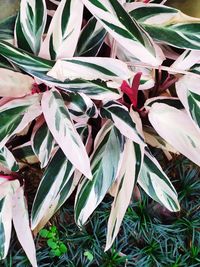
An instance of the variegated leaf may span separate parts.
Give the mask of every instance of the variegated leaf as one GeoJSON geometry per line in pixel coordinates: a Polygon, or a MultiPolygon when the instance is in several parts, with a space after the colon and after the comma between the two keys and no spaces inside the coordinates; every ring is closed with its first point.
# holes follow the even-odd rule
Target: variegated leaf
{"type": "Polygon", "coordinates": [[[56,89],[52,89],[52,90],[44,93],[42,100],[42,108],[45,119],[50,131],[61,148],[66,156],[75,167],[87,177],[91,179],[91,172],[89,159],[87,153],[83,144],[80,137],[77,132],[70,117],[69,112],[60,94],[56,89]]]}
{"type": "Polygon", "coordinates": [[[7,255],[9,247],[11,235],[12,219],[12,198],[10,194],[8,193],[7,195],[2,198],[0,198],[0,260],[4,259],[7,255]]]}
{"type": "Polygon", "coordinates": [[[55,145],[55,142],[53,137],[42,115],[37,121],[33,129],[32,135],[31,138],[32,148],[35,154],[38,158],[39,159],[41,168],[44,168],[48,163],[51,157],[53,149],[55,145]]]}
{"type": "Polygon", "coordinates": [[[192,68],[191,66],[190,70],[191,72],[196,74],[200,75],[200,63],[195,64],[192,68]]]}
{"type": "Polygon", "coordinates": [[[85,5],[88,9],[111,35],[118,42],[130,52],[137,58],[143,62],[156,66],[161,64],[164,58],[164,56],[160,49],[155,45],[149,35],[140,27],[135,19],[130,17],[129,15],[118,1],[114,0],[105,0],[102,2],[98,0],[97,1],[89,0],[82,0],[85,5]]]}
{"type": "Polygon", "coordinates": [[[62,60],[58,60],[52,69],[48,73],[48,75],[56,79],[64,82],[67,79],[72,80],[77,79],[94,80],[99,79],[105,81],[110,81],[108,80],[117,81],[120,83],[124,80],[126,80],[132,76],[132,74],[125,63],[116,59],[107,58],[99,57],[76,57],[62,60]]]}
{"type": "Polygon", "coordinates": [[[27,75],[25,75],[21,73],[10,70],[4,68],[0,68],[0,96],[3,97],[21,97],[27,94],[30,94],[31,92],[32,87],[34,83],[34,79],[27,75]]]}
{"type": "Polygon", "coordinates": [[[23,187],[19,187],[16,191],[13,196],[12,214],[13,218],[13,224],[19,241],[29,260],[33,267],[37,267],[36,252],[35,245],[33,239],[33,238],[29,224],[28,209],[27,205],[25,200],[23,187]]]}
{"type": "Polygon", "coordinates": [[[200,25],[200,19],[190,17],[184,14],[180,11],[174,8],[169,7],[157,4],[148,4],[148,5],[140,3],[132,3],[126,5],[126,9],[129,13],[132,18],[136,19],[140,26],[143,27],[150,36],[157,41],[171,45],[177,47],[184,49],[193,49],[200,50],[200,33],[199,29],[200,25]]]}
{"type": "Polygon", "coordinates": [[[185,50],[177,59],[171,66],[171,68],[178,70],[188,70],[192,67],[197,63],[200,62],[200,51],[196,50],[185,50]]]}
{"type": "Polygon", "coordinates": [[[39,53],[40,45],[41,45],[42,37],[45,27],[46,24],[47,12],[45,0],[21,0],[20,8],[16,22],[15,29],[15,39],[18,47],[23,49],[23,50],[27,51],[36,55],[39,53]]]}
{"type": "MultiPolygon", "coordinates": [[[[61,149],[58,149],[55,154],[44,173],[37,192],[32,210],[32,227],[35,233],[39,231],[47,222],[52,216],[63,204],[68,198],[74,190],[78,183],[82,175],[78,170],[75,170],[71,163],[67,159],[61,149]]],[[[90,127],[81,125],[79,125],[77,129],[78,132],[82,138],[85,145],[87,146],[88,139],[91,138],[90,133],[90,127]]]]}
{"type": "Polygon", "coordinates": [[[10,17],[9,17],[5,19],[0,21],[0,39],[3,40],[12,40],[14,37],[14,28],[16,17],[17,16],[12,16],[10,17]]]}
{"type": "Polygon", "coordinates": [[[125,138],[124,138],[111,122],[107,122],[102,128],[99,132],[95,140],[94,151],[91,157],[91,164],[93,179],[89,180],[83,176],[78,188],[76,196],[75,207],[75,218],[76,222],[80,225],[84,224],[95,209],[100,203],[116,179],[120,170],[124,151],[125,138]]]}
{"type": "Polygon", "coordinates": [[[13,155],[8,149],[8,148],[4,146],[0,150],[0,164],[1,164],[8,169],[14,172],[18,171],[19,169],[19,167],[13,155]]]}
{"type": "Polygon", "coordinates": [[[143,150],[144,148],[128,139],[125,144],[124,153],[124,157],[122,162],[122,166],[120,170],[119,175],[117,179],[117,188],[112,205],[112,207],[109,218],[108,223],[107,237],[106,246],[105,250],[108,250],[111,246],[119,231],[123,218],[128,207],[132,196],[133,190],[138,178],[141,168],[143,161],[143,150]]]}
{"type": "Polygon", "coordinates": [[[44,226],[48,220],[54,213],[58,203],[59,199],[60,198],[56,198],[59,193],[62,189],[69,181],[72,182],[70,179],[74,171],[74,167],[66,158],[66,157],[60,148],[59,148],[50,162],[43,176],[39,186],[37,192],[32,209],[32,221],[31,226],[34,230],[37,226],[37,231],[44,226]]]}
{"type": "Polygon", "coordinates": [[[75,55],[80,57],[81,56],[87,57],[88,56],[92,57],[97,55],[104,41],[105,37],[107,33],[106,31],[96,19],[97,18],[92,17],[84,27],[81,32],[76,49],[75,55]]]}
{"type": "Polygon", "coordinates": [[[46,75],[48,71],[52,68],[55,62],[37,57],[33,55],[26,53],[23,51],[14,47],[6,42],[0,41],[0,55],[1,55],[8,59],[26,72],[39,79],[46,83],[47,85],[60,87],[64,90],[72,92],[81,92],[86,94],[93,99],[101,100],[105,99],[118,99],[121,97],[118,89],[120,85],[109,84],[103,81],[97,80],[89,81],[81,79],[70,80],[66,80],[63,82],[56,80],[51,77],[46,75]]]}
{"type": "Polygon", "coordinates": [[[33,120],[42,113],[41,112],[41,111],[39,103],[39,97],[38,95],[35,95],[31,96],[26,96],[26,97],[10,101],[0,107],[0,120],[2,124],[1,128],[0,129],[0,148],[2,148],[6,143],[14,134],[18,133],[26,127],[33,120]]]}
{"type": "Polygon", "coordinates": [[[98,115],[97,107],[96,106],[91,99],[84,94],[82,93],[69,93],[68,95],[62,94],[64,100],[66,100],[67,107],[71,115],[71,118],[76,121],[80,123],[81,121],[86,123],[89,118],[96,118],[98,115]]]}
{"type": "Polygon", "coordinates": [[[15,158],[16,158],[20,165],[27,164],[34,164],[39,162],[39,160],[35,155],[35,154],[32,149],[32,145],[30,141],[26,143],[25,143],[22,145],[15,147],[12,151],[13,154],[15,158]]]}
{"type": "Polygon", "coordinates": [[[159,135],[163,138],[170,144],[178,151],[187,157],[192,161],[198,165],[200,165],[200,160],[199,156],[200,150],[200,143],[199,132],[196,128],[185,110],[179,110],[175,108],[165,104],[159,103],[154,103],[149,111],[149,119],[152,125],[159,135]]]}
{"type": "Polygon", "coordinates": [[[155,97],[147,99],[147,100],[144,105],[147,110],[149,110],[152,106],[153,104],[157,103],[166,104],[170,106],[174,107],[178,109],[184,109],[184,106],[183,105],[179,99],[180,98],[175,97],[161,96],[157,97],[155,97]]]}
{"type": "Polygon", "coordinates": [[[58,58],[68,57],[72,57],[75,51],[79,36],[82,22],[83,9],[83,5],[81,0],[61,0],[57,9],[54,15],[50,25],[45,39],[41,47],[40,56],[46,58],[54,60],[58,58]]]}
{"type": "Polygon", "coordinates": [[[199,131],[200,125],[200,76],[198,77],[194,77],[190,75],[184,75],[176,84],[176,91],[179,98],[180,99],[189,115],[192,119],[194,123],[194,124],[197,128],[199,131]]]}
{"type": "Polygon", "coordinates": [[[111,119],[114,123],[114,124],[122,134],[138,144],[144,145],[143,139],[138,132],[136,122],[131,118],[128,108],[116,101],[110,101],[106,103],[103,106],[100,111],[100,115],[104,118],[106,118],[111,119]]]}
{"type": "Polygon", "coordinates": [[[165,206],[169,211],[175,212],[180,210],[177,193],[169,179],[162,169],[157,160],[146,150],[144,156],[144,160],[140,174],[138,180],[139,185],[143,188],[143,189],[151,198],[165,206]]]}

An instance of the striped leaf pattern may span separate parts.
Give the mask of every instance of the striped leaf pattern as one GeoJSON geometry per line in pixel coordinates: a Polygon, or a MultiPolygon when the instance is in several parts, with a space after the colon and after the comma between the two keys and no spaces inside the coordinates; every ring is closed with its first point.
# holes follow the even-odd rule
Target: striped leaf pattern
{"type": "MultiPolygon", "coordinates": [[[[23,51],[14,47],[6,42],[0,41],[0,54],[8,59],[15,64],[21,69],[33,76],[43,81],[48,85],[60,87],[64,90],[74,92],[81,92],[86,94],[94,99],[98,100],[109,99],[119,99],[120,95],[119,90],[113,84],[109,84],[103,81],[99,80],[94,80],[90,81],[82,79],[69,80],[65,80],[64,82],[59,81],[49,76],[47,76],[47,72],[52,68],[55,62],[50,60],[43,59],[30,54],[23,51]]],[[[116,86],[119,87],[119,85],[116,86]]]]}
{"type": "MultiPolygon", "coordinates": [[[[74,190],[78,183],[82,175],[79,171],[75,169],[72,165],[67,159],[59,147],[55,153],[48,166],[45,171],[37,191],[32,210],[32,227],[34,230],[34,232],[38,232],[48,221],[55,212],[61,207],[71,194],[74,190]]],[[[78,125],[77,130],[80,135],[82,139],[84,144],[87,146],[88,139],[90,138],[90,130],[88,126],[78,125]]]]}
{"type": "Polygon", "coordinates": [[[82,30],[79,38],[78,41],[76,49],[75,56],[81,56],[86,57],[88,56],[93,57],[97,55],[104,41],[105,37],[107,33],[105,29],[103,27],[96,19],[97,18],[92,17],[85,26],[82,30]]]}
{"type": "Polygon", "coordinates": [[[42,115],[37,121],[33,129],[32,135],[31,138],[32,148],[35,154],[38,158],[39,159],[41,168],[44,168],[48,163],[51,157],[52,153],[55,143],[54,139],[42,115]]]}
{"type": "Polygon", "coordinates": [[[65,156],[61,149],[59,148],[53,157],[44,173],[36,194],[33,205],[32,210],[31,227],[37,231],[41,229],[51,217],[54,213],[57,206],[59,200],[58,196],[63,187],[65,187],[68,182],[72,183],[71,177],[73,173],[75,168],[73,166],[70,162],[65,156]]]}
{"type": "Polygon", "coordinates": [[[36,55],[39,53],[40,45],[41,45],[42,37],[45,27],[46,24],[47,12],[45,0],[21,0],[20,6],[20,10],[16,21],[15,30],[15,38],[17,46],[22,49],[36,55]]]}
{"type": "Polygon", "coordinates": [[[199,132],[196,128],[191,120],[185,110],[179,110],[166,104],[156,103],[152,105],[152,106],[149,112],[149,119],[152,125],[159,135],[175,148],[178,151],[198,165],[200,165],[199,152],[200,154],[200,145],[199,132]],[[187,125],[187,127],[184,126],[187,125]]]}
{"type": "Polygon", "coordinates": [[[157,160],[152,156],[148,150],[146,150],[144,156],[144,160],[138,180],[139,185],[143,188],[143,189],[151,198],[165,206],[168,209],[173,212],[176,212],[180,210],[177,193],[169,179],[163,171],[157,160]]]}
{"type": "Polygon", "coordinates": [[[7,196],[1,197],[0,198],[0,260],[4,259],[6,256],[8,252],[10,241],[11,236],[12,218],[12,206],[11,208],[12,200],[10,194],[5,195],[7,196]]]}
{"type": "Polygon", "coordinates": [[[117,179],[117,188],[116,192],[114,196],[114,200],[112,204],[112,208],[110,214],[108,222],[107,239],[106,246],[105,250],[108,250],[111,246],[119,231],[121,223],[131,200],[132,195],[134,186],[136,184],[141,168],[143,161],[143,147],[135,143],[128,139],[125,144],[124,153],[124,157],[122,162],[122,166],[117,179]]]}
{"type": "Polygon", "coordinates": [[[126,5],[126,9],[129,13],[132,18],[136,19],[140,26],[144,28],[149,35],[155,40],[164,43],[177,47],[184,49],[193,49],[200,50],[200,33],[199,29],[200,25],[200,19],[190,17],[184,14],[180,11],[174,8],[169,7],[157,4],[148,4],[148,5],[140,3],[132,3],[126,5]]]}
{"type": "Polygon", "coordinates": [[[20,99],[12,100],[8,102],[4,105],[0,107],[0,118],[2,125],[0,131],[0,148],[2,148],[6,143],[14,134],[18,133],[22,130],[33,120],[42,113],[39,104],[39,99],[38,95],[33,95],[35,96],[28,96],[20,99]]]}
{"type": "Polygon", "coordinates": [[[56,89],[53,89],[44,93],[41,101],[43,113],[48,127],[56,141],[59,145],[68,159],[79,171],[83,173],[86,177],[91,178],[91,172],[89,159],[87,153],[79,135],[78,134],[70,117],[69,112],[60,94],[56,89]]]}
{"type": "Polygon", "coordinates": [[[6,168],[14,172],[18,171],[19,169],[19,167],[13,155],[6,146],[5,146],[0,149],[0,165],[2,165],[6,168]]]}
{"type": "Polygon", "coordinates": [[[75,57],[71,59],[58,60],[52,69],[48,73],[48,75],[56,79],[64,82],[67,79],[73,80],[74,79],[78,79],[93,80],[100,79],[104,81],[108,81],[111,80],[121,82],[130,78],[132,74],[125,63],[116,59],[97,57],[75,57]]]}
{"type": "Polygon", "coordinates": [[[16,17],[17,16],[12,16],[10,17],[9,17],[2,21],[0,21],[0,39],[3,40],[12,40],[14,37],[14,28],[16,17]]]}
{"type": "Polygon", "coordinates": [[[99,132],[95,140],[94,147],[94,151],[91,157],[91,164],[93,179],[89,180],[83,176],[77,190],[75,205],[75,218],[76,222],[80,225],[84,224],[95,209],[100,203],[103,199],[105,195],[116,179],[118,175],[121,166],[124,150],[125,139],[120,133],[114,126],[111,122],[107,122],[102,128],[99,132]]]}
{"type": "Polygon", "coordinates": [[[184,106],[190,117],[194,123],[194,124],[197,128],[199,131],[200,125],[200,90],[199,92],[200,77],[193,77],[190,75],[184,75],[176,84],[176,91],[179,98],[184,106]]]}
{"type": "Polygon", "coordinates": [[[83,5],[81,0],[61,0],[57,9],[54,15],[48,30],[47,35],[41,47],[40,56],[46,58],[54,60],[58,58],[69,57],[73,56],[75,51],[79,36],[82,22],[83,9],[83,5]]]}
{"type": "MultiPolygon", "coordinates": [[[[81,121],[86,122],[90,118],[96,118],[98,115],[97,107],[96,106],[91,99],[84,94],[82,93],[71,93],[66,96],[67,103],[67,107],[71,115],[71,118],[76,121],[80,123],[81,121]]],[[[64,99],[66,98],[64,97],[63,97],[64,99]]]]}
{"type": "Polygon", "coordinates": [[[133,119],[130,115],[128,109],[123,105],[116,101],[110,101],[106,103],[103,106],[100,111],[100,115],[104,118],[106,118],[111,119],[114,123],[115,127],[125,136],[129,138],[133,141],[139,144],[143,144],[144,145],[142,136],[137,132],[137,126],[133,119]]]}
{"type": "Polygon", "coordinates": [[[82,0],[85,5],[88,9],[111,35],[111,36],[137,58],[142,61],[150,64],[156,66],[161,64],[164,58],[164,57],[160,49],[154,44],[152,40],[146,32],[140,27],[135,19],[130,17],[129,15],[118,1],[114,0],[105,0],[102,2],[98,0],[97,1],[89,0],[82,0]]]}
{"type": "Polygon", "coordinates": [[[30,140],[22,145],[15,147],[12,151],[13,154],[15,158],[16,158],[20,165],[23,165],[21,166],[28,164],[34,164],[39,162],[38,158],[36,157],[34,151],[33,153],[32,144],[30,140]]]}

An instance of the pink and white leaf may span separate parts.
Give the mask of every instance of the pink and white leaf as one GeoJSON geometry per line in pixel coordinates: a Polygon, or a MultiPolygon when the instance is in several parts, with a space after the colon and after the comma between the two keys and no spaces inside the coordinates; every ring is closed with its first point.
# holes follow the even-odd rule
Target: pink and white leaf
{"type": "Polygon", "coordinates": [[[91,178],[91,174],[90,163],[87,152],[79,135],[78,134],[70,117],[69,112],[60,94],[56,89],[52,89],[52,90],[44,93],[41,104],[42,104],[42,108],[45,119],[48,126],[57,143],[63,151],[66,156],[73,165],[88,178],[91,178]]]}

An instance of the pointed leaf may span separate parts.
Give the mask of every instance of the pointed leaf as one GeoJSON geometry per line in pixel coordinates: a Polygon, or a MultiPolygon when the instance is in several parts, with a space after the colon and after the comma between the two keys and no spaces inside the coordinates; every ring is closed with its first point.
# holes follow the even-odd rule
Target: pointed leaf
{"type": "Polygon", "coordinates": [[[48,128],[46,123],[43,117],[40,117],[37,121],[33,129],[32,136],[31,135],[32,148],[35,154],[38,158],[41,164],[41,168],[44,168],[48,163],[50,159],[55,143],[54,139],[49,129],[48,128]]]}
{"type": "Polygon", "coordinates": [[[58,58],[70,57],[74,54],[78,40],[82,23],[83,7],[81,0],[61,0],[57,9],[54,15],[48,30],[47,35],[41,47],[40,56],[46,58],[54,60],[58,58]]]}
{"type": "Polygon", "coordinates": [[[122,166],[117,179],[117,188],[113,203],[112,202],[112,207],[108,222],[107,238],[105,251],[107,251],[111,246],[119,231],[123,218],[131,200],[132,195],[134,187],[137,181],[141,168],[143,160],[143,147],[135,143],[130,140],[127,140],[125,145],[124,152],[124,157],[122,162],[122,166]]]}
{"type": "Polygon", "coordinates": [[[10,137],[24,129],[28,124],[38,116],[41,114],[41,110],[39,104],[39,98],[38,94],[33,96],[28,96],[20,99],[12,100],[8,102],[4,105],[0,107],[0,120],[2,124],[1,128],[0,129],[0,148],[2,148],[10,138],[10,137]]]}
{"type": "Polygon", "coordinates": [[[107,33],[106,31],[96,19],[97,18],[92,17],[85,26],[82,30],[80,35],[76,49],[75,55],[80,57],[81,56],[86,56],[84,57],[91,56],[89,57],[95,56],[97,55],[104,41],[105,37],[107,33]]]}
{"type": "Polygon", "coordinates": [[[46,5],[45,0],[21,0],[20,8],[16,22],[15,29],[15,36],[16,42],[18,47],[23,49],[24,50],[34,54],[37,55],[39,51],[42,39],[42,36],[45,28],[47,15],[46,5]]]}
{"type": "Polygon", "coordinates": [[[103,199],[105,195],[116,179],[120,168],[124,150],[125,139],[115,127],[108,121],[103,127],[98,134],[95,140],[94,151],[91,157],[91,164],[93,179],[89,180],[83,177],[78,187],[75,204],[75,218],[76,222],[80,225],[84,224],[95,209],[100,203],[103,199]]]}
{"type": "Polygon", "coordinates": [[[132,119],[127,108],[123,105],[116,101],[110,101],[106,103],[105,103],[103,107],[101,108],[100,113],[103,118],[107,118],[113,120],[114,124],[123,135],[129,138],[133,141],[139,144],[144,145],[143,138],[138,134],[137,129],[136,122],[132,119]]]}
{"type": "Polygon", "coordinates": [[[85,5],[88,9],[97,19],[103,26],[112,36],[118,42],[141,61],[156,66],[161,64],[164,58],[163,54],[153,42],[149,36],[138,24],[135,19],[130,17],[129,15],[118,1],[112,0],[105,0],[102,2],[98,0],[95,1],[91,0],[82,0],[85,5]]]}
{"type": "Polygon", "coordinates": [[[6,148],[5,146],[0,149],[0,164],[1,164],[5,167],[14,172],[18,171],[19,169],[19,167],[13,155],[7,148],[7,146],[6,148]]]}
{"type": "Polygon", "coordinates": [[[91,178],[90,162],[86,151],[81,139],[76,130],[70,117],[69,112],[60,94],[56,89],[52,89],[52,90],[44,93],[42,100],[42,108],[46,122],[50,130],[56,141],[72,164],[87,177],[91,178]]]}
{"type": "Polygon", "coordinates": [[[148,5],[140,3],[130,3],[132,4],[127,4],[126,9],[129,13],[132,18],[136,19],[140,26],[142,26],[151,37],[157,41],[170,45],[184,49],[193,49],[200,50],[200,33],[199,29],[200,25],[200,19],[190,17],[184,14],[180,11],[174,8],[169,7],[157,4],[148,4],[148,5]]]}
{"type": "Polygon", "coordinates": [[[13,222],[18,239],[24,250],[29,260],[33,267],[37,267],[36,255],[36,251],[31,231],[29,224],[28,211],[24,196],[24,191],[22,187],[21,187],[14,193],[13,198],[13,204],[12,208],[13,218],[13,222]]]}
{"type": "Polygon", "coordinates": [[[146,150],[144,156],[144,160],[138,181],[139,184],[143,189],[151,198],[165,206],[168,209],[173,212],[179,211],[180,209],[177,193],[169,179],[163,171],[157,160],[146,150]]]}

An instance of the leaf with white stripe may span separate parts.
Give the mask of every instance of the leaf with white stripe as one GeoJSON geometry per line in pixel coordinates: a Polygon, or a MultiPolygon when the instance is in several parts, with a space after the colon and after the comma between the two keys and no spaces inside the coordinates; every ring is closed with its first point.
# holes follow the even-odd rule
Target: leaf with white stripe
{"type": "Polygon", "coordinates": [[[91,156],[91,164],[93,179],[89,180],[83,176],[81,181],[79,184],[76,196],[75,207],[75,218],[76,222],[80,225],[84,224],[95,209],[99,205],[110,188],[116,179],[120,170],[124,151],[125,137],[122,136],[118,130],[111,122],[107,122],[102,128],[97,135],[95,141],[93,154],[91,156]]]}
{"type": "Polygon", "coordinates": [[[144,160],[140,174],[138,180],[139,185],[143,188],[143,189],[151,198],[165,206],[167,209],[173,212],[176,212],[180,210],[180,208],[178,200],[178,196],[175,189],[167,176],[164,172],[156,159],[146,150],[144,156],[144,160]]]}
{"type": "Polygon", "coordinates": [[[108,223],[107,238],[105,251],[109,249],[114,241],[119,231],[123,218],[131,200],[132,195],[134,187],[137,182],[138,177],[140,172],[143,161],[143,147],[135,143],[130,140],[127,140],[125,145],[124,152],[124,157],[122,162],[122,166],[117,179],[117,188],[112,205],[112,207],[109,218],[108,223]]]}
{"type": "Polygon", "coordinates": [[[0,199],[0,260],[4,259],[7,255],[9,247],[11,235],[12,221],[12,198],[10,194],[7,194],[5,197],[1,198],[0,199]]]}
{"type": "Polygon", "coordinates": [[[5,19],[0,21],[0,39],[7,40],[12,40],[14,37],[14,28],[15,24],[16,16],[12,16],[10,17],[9,17],[5,19]]]}
{"type": "Polygon", "coordinates": [[[34,201],[32,209],[32,215],[31,224],[32,229],[39,228],[43,226],[48,220],[46,220],[45,216],[51,217],[54,213],[59,200],[59,197],[57,200],[56,198],[59,192],[64,185],[68,182],[72,175],[75,169],[74,167],[66,157],[60,148],[59,148],[51,160],[45,171],[37,191],[34,201]]]}
{"type": "Polygon", "coordinates": [[[41,110],[39,102],[39,95],[34,95],[32,96],[26,96],[26,97],[10,101],[0,107],[0,120],[2,124],[1,128],[0,129],[0,148],[2,148],[6,143],[14,134],[18,133],[22,130],[31,122],[38,116],[41,114],[41,110]]]}
{"type": "Polygon", "coordinates": [[[99,79],[104,81],[108,81],[110,80],[115,81],[120,83],[124,80],[126,80],[132,76],[132,74],[125,63],[119,60],[115,59],[108,58],[102,57],[76,57],[62,60],[57,60],[54,66],[48,73],[48,75],[56,79],[64,82],[67,79],[71,80],[75,79],[79,79],[94,80],[99,79]]]}
{"type": "Polygon", "coordinates": [[[38,158],[39,159],[41,168],[44,168],[48,163],[52,154],[52,153],[55,143],[54,139],[49,129],[48,128],[46,123],[43,117],[40,117],[36,122],[35,126],[34,126],[31,138],[32,148],[35,154],[38,158]]]}
{"type": "Polygon", "coordinates": [[[181,70],[188,70],[192,67],[197,63],[200,61],[200,51],[196,50],[185,50],[177,59],[170,67],[174,69],[181,70]]]}
{"type": "Polygon", "coordinates": [[[23,187],[20,187],[14,192],[12,201],[13,205],[12,206],[12,210],[13,224],[15,228],[16,234],[20,243],[28,258],[33,267],[37,267],[36,252],[35,245],[33,239],[32,233],[29,224],[28,208],[24,195],[24,191],[23,187]]]}
{"type": "Polygon", "coordinates": [[[0,164],[1,164],[8,169],[14,172],[18,171],[19,169],[19,167],[13,155],[8,149],[6,146],[5,146],[0,149],[0,164]]]}
{"type": "Polygon", "coordinates": [[[126,5],[126,9],[129,13],[132,18],[136,19],[140,26],[143,27],[150,36],[157,41],[170,45],[184,49],[191,49],[200,50],[200,30],[199,32],[200,25],[200,19],[187,16],[177,9],[157,4],[148,4],[148,5],[140,3],[131,3],[126,5]]]}
{"type": "Polygon", "coordinates": [[[28,142],[23,144],[14,148],[13,148],[12,152],[14,156],[17,160],[20,165],[27,164],[34,164],[39,162],[38,158],[36,157],[34,151],[33,153],[31,141],[28,142]]]}
{"type": "Polygon", "coordinates": [[[150,37],[138,23],[135,19],[130,17],[129,15],[118,1],[114,0],[105,0],[102,2],[98,0],[95,1],[91,0],[82,0],[85,5],[88,9],[111,35],[118,42],[130,52],[137,58],[143,62],[150,64],[154,66],[160,65],[164,59],[164,56],[160,49],[155,45],[150,37]]]}
{"type": "Polygon", "coordinates": [[[148,113],[150,122],[159,135],[175,148],[178,151],[195,163],[200,166],[200,136],[199,132],[196,128],[185,110],[179,110],[175,108],[168,105],[159,103],[154,103],[148,113]]]}
{"type": "Polygon", "coordinates": [[[83,12],[83,5],[81,0],[61,0],[51,22],[47,35],[41,47],[40,54],[41,57],[52,59],[54,60],[58,58],[68,57],[72,57],[75,51],[79,36],[81,28],[83,12]]]}
{"type": "Polygon", "coordinates": [[[34,53],[36,56],[39,52],[40,46],[41,45],[42,37],[45,27],[46,24],[47,12],[45,0],[21,0],[19,13],[16,21],[15,30],[15,38],[17,46],[22,49],[31,53],[34,53]]]}
{"type": "Polygon", "coordinates": [[[56,141],[63,151],[66,156],[73,165],[88,178],[91,178],[90,162],[85,148],[78,133],[77,132],[72,121],[68,110],[60,94],[55,88],[51,90],[46,92],[43,95],[41,103],[44,116],[49,129],[54,137],[56,141]]]}
{"type": "Polygon", "coordinates": [[[176,84],[176,91],[179,98],[183,104],[185,108],[198,130],[200,130],[200,90],[199,86],[200,82],[200,76],[198,77],[194,77],[190,75],[184,75],[176,84]]]}
{"type": "Polygon", "coordinates": [[[89,118],[96,118],[98,115],[98,111],[96,106],[92,100],[84,94],[82,93],[69,93],[67,94],[62,94],[63,98],[66,102],[67,107],[71,115],[71,118],[76,121],[80,123],[81,121],[86,123],[89,118]]]}
{"type": "Polygon", "coordinates": [[[108,102],[104,104],[100,111],[100,115],[104,118],[111,119],[114,123],[114,124],[122,134],[138,144],[144,145],[143,139],[138,132],[137,129],[136,121],[134,121],[132,117],[131,117],[127,107],[123,105],[116,101],[108,101],[108,102]]]}
{"type": "Polygon", "coordinates": [[[55,86],[59,87],[66,91],[73,92],[81,92],[88,95],[93,99],[101,100],[105,99],[118,99],[121,97],[118,89],[119,85],[118,84],[114,86],[103,81],[97,80],[88,81],[83,79],[67,80],[63,82],[56,80],[51,77],[46,75],[48,71],[52,68],[55,62],[50,60],[40,58],[25,52],[5,42],[0,41],[0,55],[1,55],[8,59],[15,64],[21,69],[33,76],[43,81],[48,85],[55,86]]]}
{"type": "Polygon", "coordinates": [[[75,56],[86,56],[84,57],[91,56],[89,57],[95,56],[97,55],[100,49],[104,42],[105,37],[107,33],[105,29],[103,27],[96,19],[97,18],[92,17],[84,27],[81,32],[77,45],[76,49],[75,56]]]}

